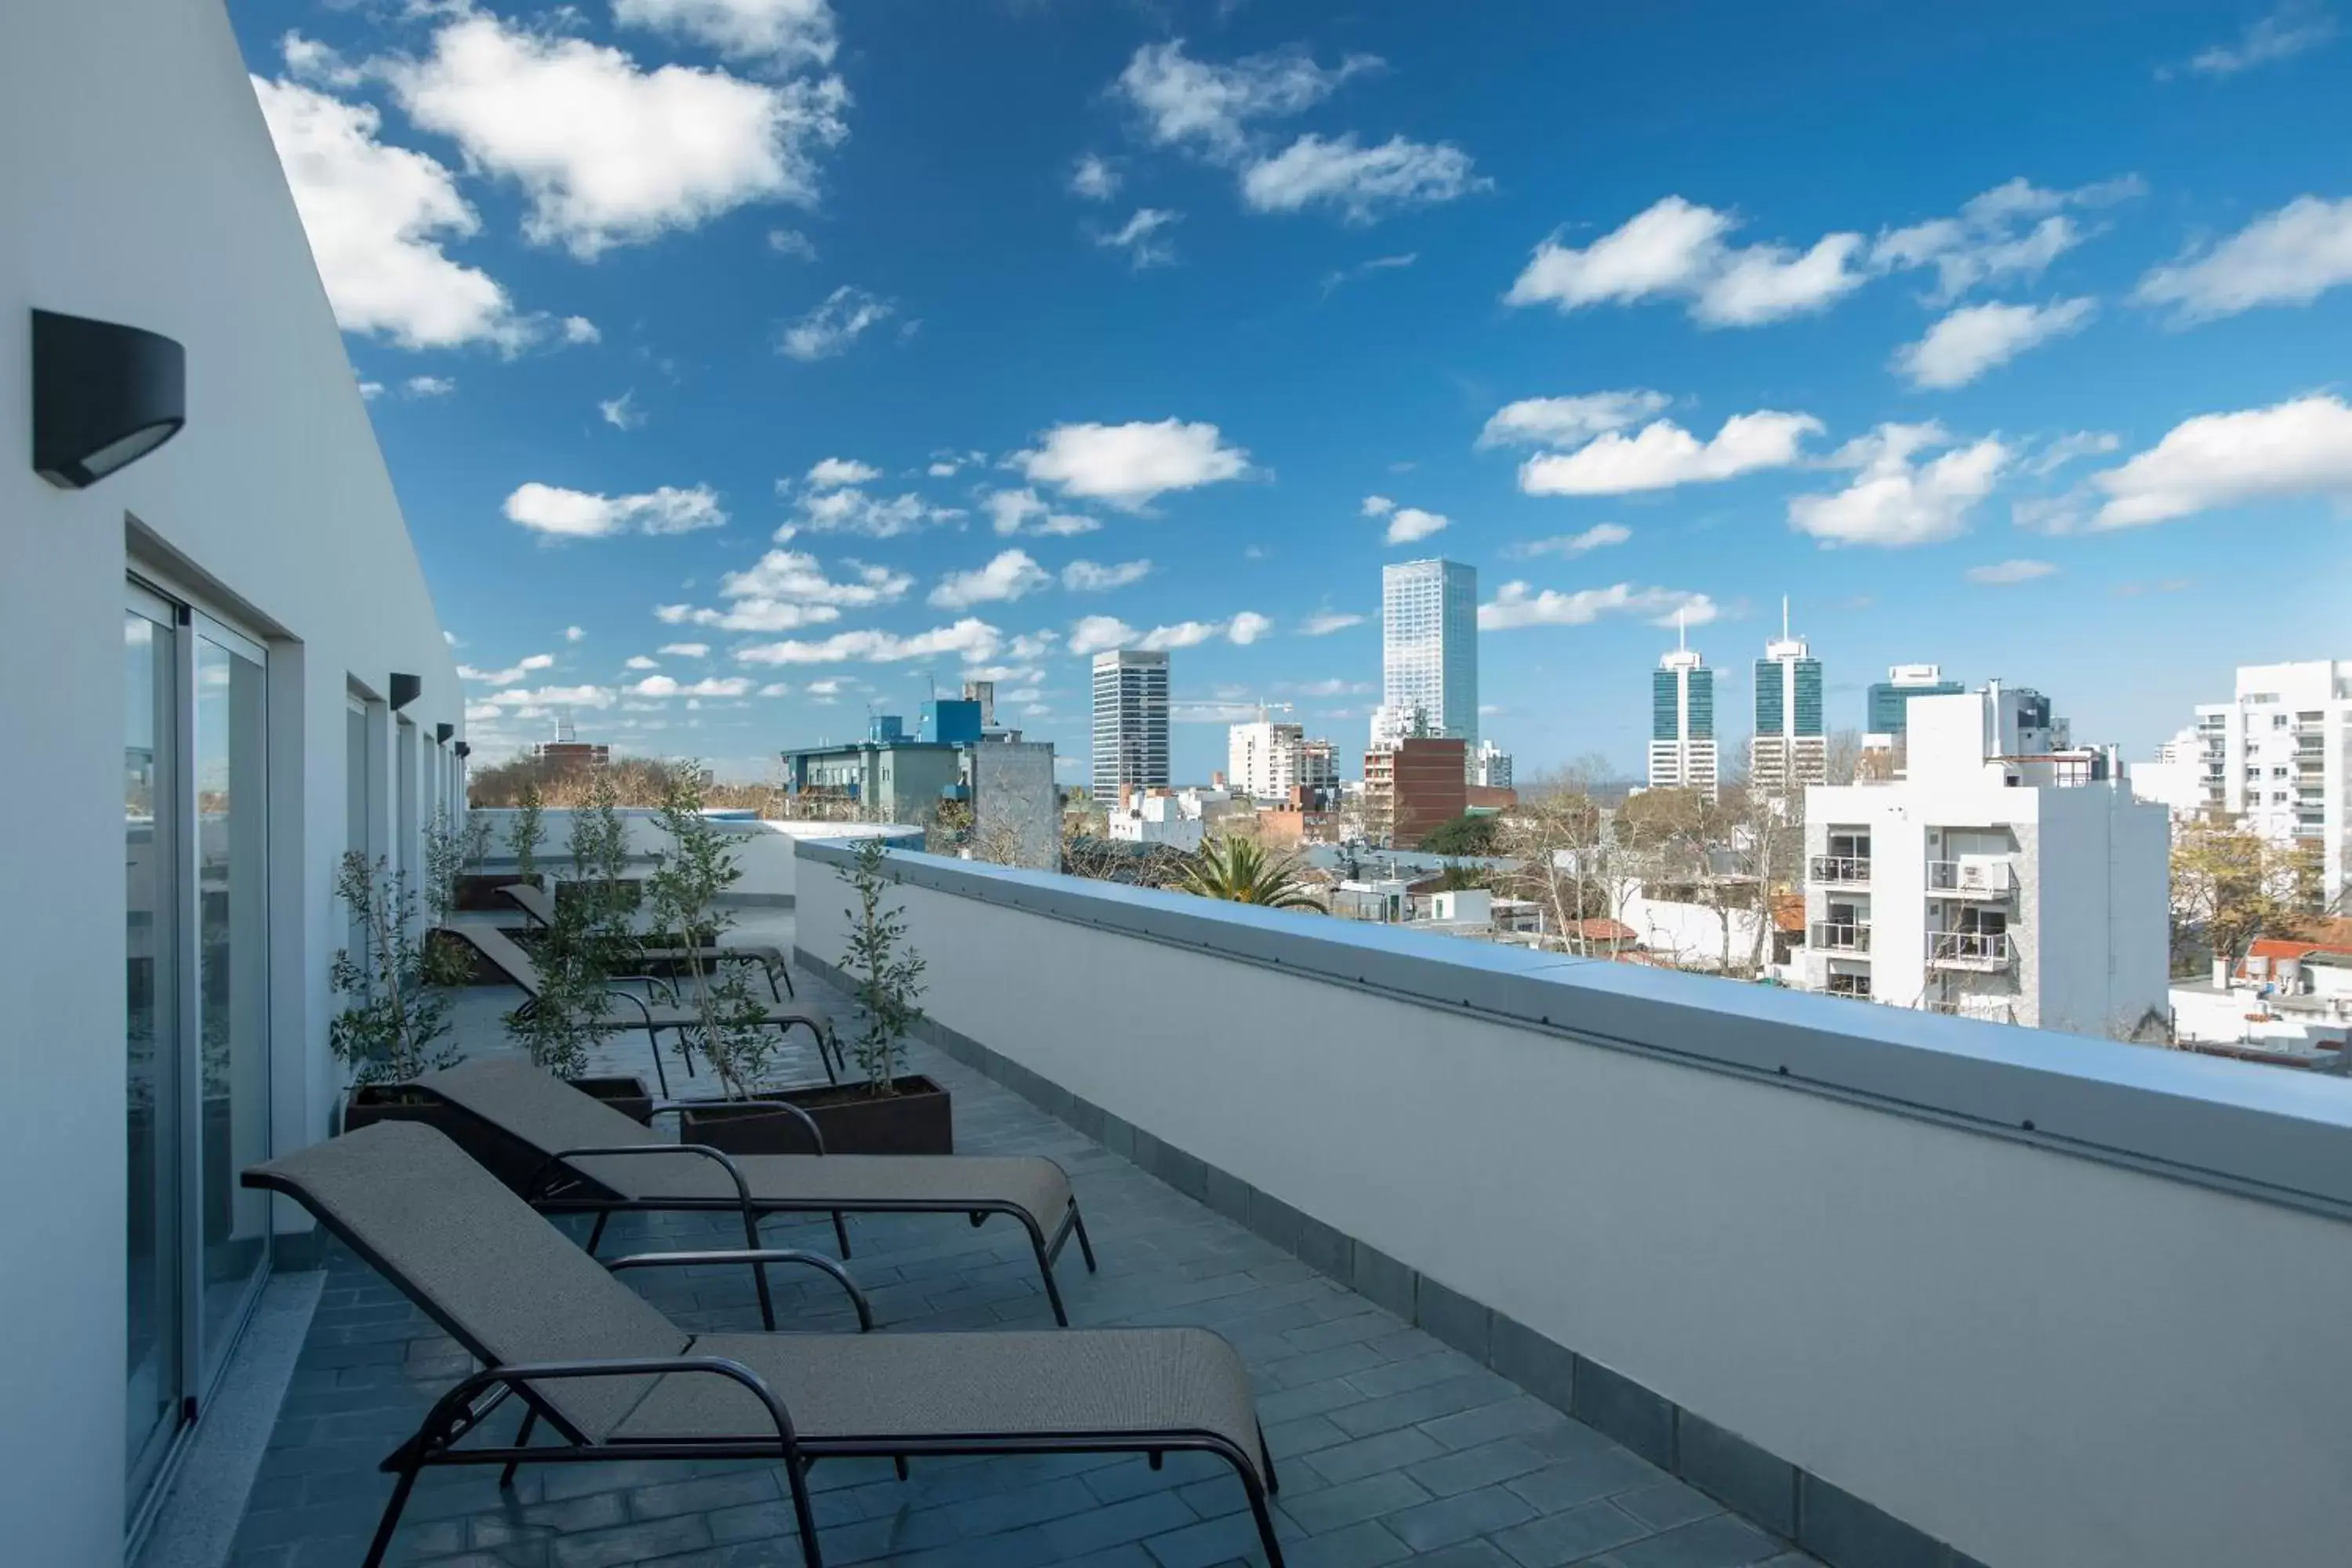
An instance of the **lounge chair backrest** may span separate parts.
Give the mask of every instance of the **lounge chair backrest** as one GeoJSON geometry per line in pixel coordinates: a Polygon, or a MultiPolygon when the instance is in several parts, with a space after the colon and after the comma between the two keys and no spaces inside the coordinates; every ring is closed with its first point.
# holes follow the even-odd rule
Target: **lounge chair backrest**
{"type": "MultiPolygon", "coordinates": [[[[245,1184],[290,1195],[418,1305],[470,1353],[489,1365],[583,1359],[675,1356],[688,1337],[438,1131],[418,1122],[384,1121],[247,1169],[245,1184]]],[[[582,1435],[594,1438],[611,1431],[642,1398],[652,1379],[636,1377],[554,1382],[544,1385],[543,1403],[582,1435]]]]}
{"type": "MultiPolygon", "coordinates": [[[[652,1130],[520,1057],[478,1058],[421,1077],[416,1087],[454,1103],[544,1155],[570,1149],[618,1147],[663,1142],[652,1130]]],[[[625,1180],[625,1162],[607,1162],[618,1178],[625,1180]]]]}
{"type": "Polygon", "coordinates": [[[524,949],[505,933],[487,926],[470,925],[447,928],[472,945],[512,983],[534,999],[541,994],[542,982],[535,964],[524,949]]]}
{"type": "Polygon", "coordinates": [[[554,899],[544,889],[527,881],[501,885],[498,891],[541,925],[551,928],[555,922],[556,913],[554,899]]]}

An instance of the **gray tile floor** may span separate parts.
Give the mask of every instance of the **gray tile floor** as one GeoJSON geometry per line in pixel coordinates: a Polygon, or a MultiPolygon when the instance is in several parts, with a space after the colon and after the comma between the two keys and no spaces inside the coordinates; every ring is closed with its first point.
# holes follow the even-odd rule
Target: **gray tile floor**
{"type": "MultiPolygon", "coordinates": [[[[1071,1247],[1059,1272],[1076,1324],[1196,1324],[1224,1333],[1248,1359],[1280,1479],[1277,1526],[1295,1568],[1413,1563],[1427,1568],[1706,1568],[1813,1563],[1757,1527],[960,1065],[917,1047],[915,1065],[951,1088],[960,1151],[1048,1154],[1071,1171],[1101,1262],[1092,1278],[1071,1247]]],[[[1178,1454],[1155,1473],[1141,1458],[1087,1457],[914,1461],[912,1479],[897,1481],[887,1461],[826,1461],[810,1472],[825,1563],[1181,1568],[1260,1560],[1242,1489],[1217,1461],[1178,1454]]],[[[469,1361],[420,1313],[347,1251],[333,1249],[323,1295],[235,1542],[233,1568],[356,1565],[390,1487],[375,1467],[469,1361]]],[[[803,1561],[778,1473],[771,1465],[546,1466],[501,1493],[489,1471],[427,1474],[405,1515],[394,1554],[398,1563],[537,1568],[743,1568],[803,1561]]],[[[950,1215],[852,1218],[853,1273],[869,1291],[880,1331],[1052,1324],[1024,1235],[1007,1220],[976,1231],[950,1215]]],[[[632,1275],[637,1287],[688,1328],[750,1330],[759,1323],[749,1281],[739,1269],[632,1275]]],[[[605,1251],[729,1244],[715,1223],[663,1216],[616,1220],[605,1251]]],[[[797,1329],[843,1331],[852,1326],[838,1291],[815,1279],[782,1287],[778,1310],[797,1329]]],[[[473,1050],[503,1048],[497,1015],[512,998],[483,991],[459,1007],[459,1037],[473,1050]]],[[[770,1224],[770,1244],[832,1249],[828,1225],[770,1224]]],[[[643,1036],[611,1041],[610,1066],[645,1072],[643,1036]]],[[[769,914],[743,922],[746,937],[790,943],[789,920],[769,914]]],[[[801,994],[845,1015],[845,999],[805,982],[801,994]]]]}

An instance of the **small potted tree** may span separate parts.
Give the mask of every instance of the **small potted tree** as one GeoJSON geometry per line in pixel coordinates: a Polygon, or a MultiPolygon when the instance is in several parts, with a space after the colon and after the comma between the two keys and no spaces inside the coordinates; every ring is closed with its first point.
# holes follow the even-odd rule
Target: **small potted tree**
{"type": "MultiPolygon", "coordinates": [[[[904,911],[886,902],[895,879],[887,868],[883,839],[860,839],[855,864],[842,874],[854,894],[849,942],[840,965],[851,979],[859,1010],[856,1034],[846,1044],[860,1075],[857,1082],[761,1092],[738,1075],[719,1075],[735,1103],[688,1110],[681,1138],[742,1152],[787,1152],[807,1150],[806,1137],[798,1118],[761,1110],[758,1100],[784,1100],[803,1110],[821,1131],[827,1152],[898,1154],[953,1152],[951,1105],[948,1091],[926,1076],[904,1073],[905,1040],[917,1016],[925,962],[907,942],[904,911]]],[[[740,1028],[742,1047],[774,1050],[773,1031],[740,1028]]]]}
{"type": "Polygon", "coordinates": [[[405,1086],[426,1071],[453,1064],[460,1055],[445,1038],[449,1031],[447,986],[465,982],[436,951],[414,939],[416,901],[403,875],[392,872],[386,863],[352,850],[341,858],[336,886],[338,896],[350,908],[360,951],[338,950],[331,964],[331,989],[349,1000],[330,1025],[329,1049],[351,1071],[352,1086],[341,1114],[344,1131],[385,1120],[426,1121],[455,1135],[459,1113],[405,1086]]]}
{"type": "Polygon", "coordinates": [[[465,832],[469,870],[459,878],[456,908],[473,912],[502,912],[510,910],[510,904],[498,894],[500,888],[520,881],[543,886],[536,855],[544,839],[541,796],[535,780],[525,780],[509,826],[509,848],[517,864],[513,872],[485,872],[481,868],[494,834],[488,816],[478,811],[468,812],[465,832]]]}

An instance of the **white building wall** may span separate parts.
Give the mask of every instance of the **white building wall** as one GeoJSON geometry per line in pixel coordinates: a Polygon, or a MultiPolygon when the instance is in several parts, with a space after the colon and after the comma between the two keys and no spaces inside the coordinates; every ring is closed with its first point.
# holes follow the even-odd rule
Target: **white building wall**
{"type": "Polygon", "coordinates": [[[2332,905],[2343,900],[2352,878],[2352,660],[2315,660],[2238,668],[2233,700],[2197,707],[2208,801],[2276,842],[2306,844],[2321,854],[2323,899],[2332,905]]]}
{"type": "MultiPolygon", "coordinates": [[[[13,972],[41,978],[17,991],[0,1048],[11,1125],[0,1154],[0,1253],[18,1263],[0,1271],[0,1506],[12,1562],[80,1565],[118,1560],[124,1532],[125,1094],[122,769],[124,574],[135,557],[204,594],[268,642],[272,1094],[276,1143],[289,1148],[322,1134],[337,1074],[325,1054],[328,957],[345,930],[330,882],[345,838],[345,689],[354,678],[381,694],[393,669],[421,675],[425,694],[404,713],[428,737],[436,721],[463,726],[463,699],[363,405],[219,0],[82,0],[0,6],[0,731],[40,765],[0,769],[0,820],[9,824],[0,940],[13,972]],[[29,470],[29,310],[36,307],[120,321],[173,337],[187,350],[188,427],[163,449],[88,490],[61,493],[29,470]]],[[[374,794],[394,799],[388,723],[374,794]]]]}

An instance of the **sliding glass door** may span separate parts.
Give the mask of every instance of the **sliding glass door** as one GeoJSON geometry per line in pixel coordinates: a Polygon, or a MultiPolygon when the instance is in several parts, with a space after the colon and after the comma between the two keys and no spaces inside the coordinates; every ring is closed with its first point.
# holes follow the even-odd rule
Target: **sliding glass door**
{"type": "Polygon", "coordinates": [[[269,1079],[266,653],[258,645],[194,610],[133,584],[125,611],[125,786],[129,1204],[128,1485],[134,1512],[227,1357],[268,1267],[268,1198],[240,1188],[237,1172],[268,1154],[269,1079]]]}

